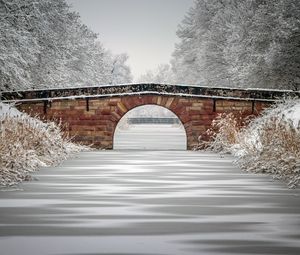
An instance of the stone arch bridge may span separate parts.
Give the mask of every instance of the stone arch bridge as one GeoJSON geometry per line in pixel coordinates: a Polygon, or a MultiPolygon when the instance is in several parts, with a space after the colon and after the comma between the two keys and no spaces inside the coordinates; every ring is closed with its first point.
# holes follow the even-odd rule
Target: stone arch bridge
{"type": "Polygon", "coordinates": [[[126,85],[110,85],[91,87],[56,89],[22,91],[6,92],[2,92],[1,99],[4,102],[15,102],[20,110],[32,115],[38,115],[43,118],[53,120],[60,120],[67,125],[66,131],[73,137],[75,141],[87,144],[93,144],[95,148],[113,149],[113,138],[115,129],[120,119],[130,110],[138,106],[150,104],[158,105],[166,108],[175,113],[185,127],[187,138],[187,149],[191,149],[197,145],[199,136],[205,134],[206,130],[211,126],[211,123],[218,113],[231,112],[240,112],[245,116],[259,113],[265,108],[277,101],[285,97],[299,97],[300,92],[286,91],[273,91],[249,89],[216,88],[185,85],[145,84],[128,84],[126,85]]]}

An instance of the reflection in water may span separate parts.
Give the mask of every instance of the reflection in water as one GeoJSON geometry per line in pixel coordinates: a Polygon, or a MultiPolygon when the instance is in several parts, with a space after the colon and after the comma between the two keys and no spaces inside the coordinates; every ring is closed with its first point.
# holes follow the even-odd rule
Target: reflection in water
{"type": "Polygon", "coordinates": [[[60,167],[43,169],[35,175],[40,180],[19,185],[23,190],[0,192],[0,254],[18,255],[22,254],[39,255],[49,254],[56,255],[161,255],[237,254],[300,254],[300,190],[289,190],[279,182],[271,182],[269,177],[244,173],[232,166],[230,158],[222,158],[215,154],[184,151],[171,151],[167,152],[155,151],[101,151],[81,153],[78,158],[66,161],[60,167]]]}

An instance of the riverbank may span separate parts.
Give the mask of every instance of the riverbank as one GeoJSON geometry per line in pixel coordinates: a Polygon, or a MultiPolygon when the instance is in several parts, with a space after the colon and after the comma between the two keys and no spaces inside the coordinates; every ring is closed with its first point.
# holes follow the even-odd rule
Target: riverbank
{"type": "Polygon", "coordinates": [[[31,173],[42,167],[56,165],[72,155],[88,148],[79,145],[73,144],[68,137],[63,134],[62,127],[52,122],[42,122],[41,120],[31,117],[26,114],[20,112],[15,108],[7,104],[0,103],[0,186],[10,186],[15,185],[25,180],[31,180],[31,173]]]}
{"type": "Polygon", "coordinates": [[[300,100],[296,99],[283,102],[265,110],[261,115],[250,120],[246,121],[239,116],[232,113],[219,115],[214,121],[211,128],[208,132],[214,139],[208,144],[201,145],[217,152],[226,153],[230,153],[235,156],[235,163],[241,168],[247,171],[269,174],[275,179],[279,179],[286,183],[291,188],[296,188],[300,183],[300,100]]]}

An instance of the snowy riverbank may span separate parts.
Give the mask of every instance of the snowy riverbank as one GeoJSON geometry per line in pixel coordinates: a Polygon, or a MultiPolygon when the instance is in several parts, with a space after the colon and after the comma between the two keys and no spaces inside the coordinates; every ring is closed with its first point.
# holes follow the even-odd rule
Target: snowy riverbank
{"type": "Polygon", "coordinates": [[[266,173],[272,175],[275,179],[280,179],[287,183],[289,187],[295,187],[299,185],[300,181],[300,99],[286,101],[264,111],[262,115],[257,118],[253,119],[250,123],[245,126],[237,116],[230,114],[220,116],[216,119],[210,132],[212,132],[215,140],[208,146],[215,151],[230,152],[236,157],[236,162],[242,169],[253,172],[260,173],[266,173]]]}
{"type": "Polygon", "coordinates": [[[37,119],[29,117],[28,115],[20,112],[15,108],[7,104],[0,103],[0,181],[0,186],[9,186],[14,185],[22,181],[31,179],[30,173],[42,167],[54,165],[59,163],[74,153],[87,149],[84,147],[73,144],[69,141],[68,137],[64,136],[61,131],[61,127],[52,122],[45,123],[37,119]]]}

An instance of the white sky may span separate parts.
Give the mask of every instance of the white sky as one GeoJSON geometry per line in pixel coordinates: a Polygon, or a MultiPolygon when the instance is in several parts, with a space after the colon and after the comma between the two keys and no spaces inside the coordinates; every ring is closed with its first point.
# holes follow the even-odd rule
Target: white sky
{"type": "Polygon", "coordinates": [[[67,0],[73,7],[73,9],[79,12],[83,22],[91,28],[95,32],[99,34],[99,38],[106,48],[110,49],[114,53],[126,53],[130,56],[128,63],[130,66],[133,74],[136,79],[147,70],[155,68],[160,64],[168,63],[171,57],[177,39],[176,34],[177,27],[190,7],[192,6],[193,0],[67,0]]]}

